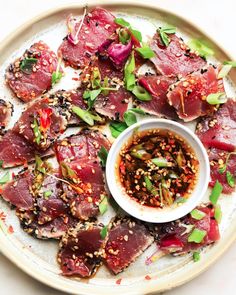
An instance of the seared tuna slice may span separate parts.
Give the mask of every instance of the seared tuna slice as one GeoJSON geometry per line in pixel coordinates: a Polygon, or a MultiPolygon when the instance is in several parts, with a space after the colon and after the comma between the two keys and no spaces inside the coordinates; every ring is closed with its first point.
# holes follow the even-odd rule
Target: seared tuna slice
{"type": "Polygon", "coordinates": [[[186,253],[193,250],[196,250],[204,246],[208,245],[217,241],[220,237],[218,225],[214,217],[214,208],[212,205],[204,206],[202,205],[196,208],[198,216],[198,219],[194,218],[190,214],[178,220],[167,223],[161,224],[154,226],[154,235],[157,241],[157,245],[163,252],[167,254],[172,253],[181,254],[186,253]],[[192,241],[191,236],[194,230],[200,232],[202,238],[201,240],[198,235],[199,241],[192,241]]]}
{"type": "Polygon", "coordinates": [[[8,130],[6,134],[0,139],[0,158],[3,162],[2,167],[5,168],[14,167],[26,164],[29,162],[33,162],[35,159],[35,154],[37,154],[41,156],[42,157],[48,157],[54,155],[54,151],[50,148],[49,149],[45,151],[39,152],[35,150],[35,146],[31,144],[22,136],[18,134],[17,134],[11,130],[8,130]]]}
{"type": "Polygon", "coordinates": [[[98,225],[91,223],[86,223],[82,224],[80,223],[74,228],[70,229],[62,239],[60,243],[60,247],[58,255],[58,261],[63,275],[68,276],[72,276],[89,277],[96,272],[102,261],[102,257],[104,253],[104,246],[105,240],[103,240],[100,233],[103,227],[102,223],[98,225]]]}
{"type": "Polygon", "coordinates": [[[13,107],[11,103],[9,102],[4,101],[3,99],[0,99],[0,135],[4,133],[5,128],[9,122],[13,111],[13,107]]]}
{"type": "Polygon", "coordinates": [[[202,142],[206,148],[211,147],[231,152],[235,150],[236,146],[236,104],[235,100],[229,99],[226,103],[222,105],[214,115],[214,116],[204,118],[199,122],[197,126],[196,133],[199,137],[202,142]]]}
{"type": "Polygon", "coordinates": [[[156,115],[160,117],[164,117],[172,119],[177,119],[177,115],[174,108],[173,107],[169,105],[167,98],[167,93],[169,86],[175,82],[176,82],[176,78],[169,78],[165,76],[146,76],[148,77],[143,77],[139,78],[139,84],[145,88],[152,96],[152,100],[150,101],[144,101],[139,103],[139,107],[145,111],[146,112],[150,114],[156,115]]]}
{"type": "Polygon", "coordinates": [[[195,53],[190,51],[188,47],[181,38],[174,34],[170,34],[168,35],[170,42],[168,46],[165,46],[162,41],[159,33],[156,33],[153,38],[151,42],[150,46],[155,53],[157,55],[151,59],[157,70],[162,75],[175,77],[176,76],[182,77],[187,75],[192,72],[196,71],[200,69],[206,65],[206,61],[195,53]]]}
{"type": "Polygon", "coordinates": [[[40,41],[31,46],[30,49],[26,50],[23,56],[10,65],[6,71],[6,81],[16,96],[25,102],[31,101],[41,94],[52,87],[52,74],[56,70],[58,63],[57,57],[44,42],[40,41]]]}
{"type": "Polygon", "coordinates": [[[228,194],[232,193],[235,189],[235,187],[234,183],[230,185],[229,184],[227,180],[227,174],[230,173],[235,177],[236,177],[236,155],[234,154],[229,153],[229,152],[214,148],[209,148],[208,153],[210,164],[211,180],[209,184],[212,188],[217,180],[222,184],[224,193],[228,194]]]}
{"type": "Polygon", "coordinates": [[[153,238],[150,234],[146,227],[138,221],[134,219],[128,218],[124,218],[122,219],[116,218],[111,227],[108,234],[108,238],[105,249],[105,262],[110,271],[111,271],[115,274],[117,274],[124,270],[127,267],[141,255],[143,251],[151,245],[153,241],[153,238]]]}
{"type": "Polygon", "coordinates": [[[199,117],[211,114],[216,110],[215,106],[208,103],[206,99],[209,94],[218,93],[224,92],[223,80],[217,78],[218,70],[212,66],[208,66],[206,69],[190,74],[176,83],[170,86],[170,89],[167,95],[168,100],[170,105],[174,107],[180,119],[186,121],[191,121],[199,117]]]}
{"type": "Polygon", "coordinates": [[[75,68],[83,68],[88,65],[91,60],[94,56],[97,51],[99,46],[103,44],[115,31],[117,27],[114,21],[115,17],[111,13],[104,9],[99,7],[94,9],[84,17],[82,27],[81,25],[81,21],[75,23],[75,19],[71,15],[68,19],[68,25],[69,33],[61,45],[59,49],[59,53],[67,64],[75,68]]]}

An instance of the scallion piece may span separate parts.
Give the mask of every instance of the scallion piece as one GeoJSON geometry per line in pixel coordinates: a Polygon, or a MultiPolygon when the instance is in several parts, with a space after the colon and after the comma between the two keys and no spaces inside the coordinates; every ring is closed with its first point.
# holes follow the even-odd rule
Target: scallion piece
{"type": "Polygon", "coordinates": [[[159,33],[162,41],[165,46],[168,46],[170,42],[170,40],[168,36],[168,34],[175,34],[176,32],[176,28],[171,26],[165,26],[167,27],[163,27],[159,29],[159,33]]]}
{"type": "Polygon", "coordinates": [[[232,67],[236,67],[236,61],[224,61],[223,64],[226,65],[231,65],[232,67]]]}
{"type": "Polygon", "coordinates": [[[150,93],[144,88],[138,85],[136,86],[134,86],[132,92],[136,97],[139,100],[144,101],[148,101],[152,100],[152,97],[150,93]]]}
{"type": "Polygon", "coordinates": [[[232,67],[232,65],[224,65],[221,69],[219,73],[218,74],[217,78],[219,79],[223,78],[227,76],[232,67]]]}
{"type": "Polygon", "coordinates": [[[62,72],[60,72],[60,70],[62,59],[60,58],[59,57],[57,66],[56,71],[55,70],[52,74],[51,84],[53,85],[59,82],[62,77],[62,72]]]}
{"type": "Polygon", "coordinates": [[[21,71],[25,73],[26,74],[31,74],[32,72],[33,66],[38,62],[37,58],[26,58],[20,62],[20,67],[21,71]]]}
{"type": "Polygon", "coordinates": [[[0,179],[0,185],[6,184],[6,183],[10,181],[10,172],[9,171],[5,173],[0,179]]]}
{"type": "Polygon", "coordinates": [[[35,169],[40,172],[44,174],[46,173],[46,168],[44,167],[44,163],[42,159],[37,155],[35,155],[35,162],[36,164],[35,169]]]}
{"type": "Polygon", "coordinates": [[[217,180],[213,188],[209,198],[210,198],[211,203],[215,205],[216,205],[216,204],[221,193],[222,193],[223,187],[219,181],[217,180]]]}
{"type": "Polygon", "coordinates": [[[197,220],[200,220],[205,217],[206,214],[204,212],[197,209],[194,209],[194,210],[190,212],[191,217],[197,220]]]}
{"type": "Polygon", "coordinates": [[[226,97],[224,92],[219,92],[221,93],[217,93],[209,94],[206,99],[207,102],[212,105],[222,104],[226,102],[227,101],[227,97],[226,97]]]}
{"type": "Polygon", "coordinates": [[[214,52],[209,46],[203,39],[193,39],[188,42],[188,46],[189,46],[191,50],[196,51],[200,54],[199,55],[203,57],[212,56],[214,55],[214,52]]]}
{"type": "Polygon", "coordinates": [[[108,228],[109,227],[105,226],[101,229],[100,234],[101,238],[104,240],[106,237],[108,232],[108,228]]]}
{"type": "Polygon", "coordinates": [[[143,109],[137,108],[131,108],[127,110],[130,111],[131,111],[138,114],[142,115],[146,115],[145,111],[141,110],[143,109]]]}
{"type": "Polygon", "coordinates": [[[101,215],[103,215],[108,209],[108,201],[106,196],[105,195],[99,204],[99,210],[101,215]]]}
{"type": "Polygon", "coordinates": [[[136,49],[137,52],[145,59],[149,59],[155,56],[155,52],[146,44],[145,44],[141,47],[136,49]]]}
{"type": "Polygon", "coordinates": [[[200,260],[200,252],[197,252],[197,251],[193,253],[193,258],[194,262],[196,262],[200,260]]]}
{"type": "Polygon", "coordinates": [[[228,185],[233,188],[234,186],[235,188],[235,179],[233,175],[232,175],[230,171],[227,171],[226,173],[226,177],[228,185]]]}
{"type": "Polygon", "coordinates": [[[98,152],[98,157],[99,157],[101,161],[102,167],[105,167],[106,165],[106,164],[108,153],[107,149],[103,146],[101,146],[100,150],[98,152]]]}
{"type": "Polygon", "coordinates": [[[131,111],[130,112],[129,110],[125,112],[124,115],[124,120],[128,127],[129,126],[130,126],[136,123],[137,121],[135,114],[131,111]]]}
{"type": "Polygon", "coordinates": [[[153,185],[151,181],[148,176],[144,176],[144,180],[146,185],[147,190],[151,192],[153,188],[153,185]]]}
{"type": "Polygon", "coordinates": [[[125,27],[129,28],[130,27],[130,23],[125,20],[126,19],[120,18],[115,18],[114,22],[119,25],[123,27],[125,27]]]}
{"type": "Polygon", "coordinates": [[[222,216],[222,211],[220,205],[216,205],[214,209],[215,210],[214,213],[214,217],[218,224],[221,222],[222,216]]]}
{"type": "Polygon", "coordinates": [[[62,173],[62,175],[66,178],[72,179],[77,178],[77,175],[75,171],[68,166],[65,162],[61,162],[60,165],[62,173]]]}
{"type": "Polygon", "coordinates": [[[84,110],[77,106],[73,106],[72,109],[73,112],[85,122],[89,125],[92,126],[94,125],[94,121],[100,121],[102,120],[100,116],[96,115],[98,114],[95,115],[91,113],[87,110],[84,110]]]}
{"type": "Polygon", "coordinates": [[[92,73],[91,78],[91,84],[93,89],[94,89],[101,86],[101,76],[100,72],[98,68],[95,68],[92,73]]]}
{"type": "Polygon", "coordinates": [[[36,119],[34,119],[33,124],[33,130],[35,138],[35,142],[39,145],[42,135],[40,131],[38,123],[36,119]]]}
{"type": "Polygon", "coordinates": [[[3,162],[3,160],[0,160],[0,168],[2,168],[3,162]]]}
{"type": "Polygon", "coordinates": [[[45,191],[44,194],[44,198],[48,199],[52,194],[52,191],[45,191]]]}
{"type": "Polygon", "coordinates": [[[142,34],[138,31],[132,28],[129,22],[128,22],[122,18],[117,18],[113,21],[117,24],[123,27],[124,27],[128,28],[131,34],[140,42],[142,42],[142,34]]]}
{"type": "Polygon", "coordinates": [[[135,73],[134,75],[135,67],[135,61],[134,52],[132,51],[131,55],[127,61],[125,65],[124,72],[124,74],[125,86],[127,90],[132,91],[134,89],[135,83],[135,73]]]}
{"type": "Polygon", "coordinates": [[[151,159],[152,163],[154,163],[156,166],[161,167],[166,167],[168,166],[168,162],[165,158],[159,157],[160,158],[155,158],[151,159]]]}
{"type": "Polygon", "coordinates": [[[128,30],[125,28],[121,28],[119,31],[118,36],[119,34],[119,41],[123,44],[127,44],[130,39],[130,35],[128,30]]]}
{"type": "Polygon", "coordinates": [[[204,230],[202,230],[195,228],[191,233],[188,238],[188,242],[201,243],[206,235],[208,233],[204,230]]]}

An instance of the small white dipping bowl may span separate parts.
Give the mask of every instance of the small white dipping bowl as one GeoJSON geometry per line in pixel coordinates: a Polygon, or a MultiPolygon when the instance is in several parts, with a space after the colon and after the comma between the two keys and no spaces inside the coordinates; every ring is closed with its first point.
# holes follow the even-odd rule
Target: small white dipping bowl
{"type": "Polygon", "coordinates": [[[109,152],[106,165],[106,178],[109,189],[112,195],[121,208],[131,215],[141,220],[156,223],[162,223],[175,220],[191,212],[200,202],[206,192],[210,177],[210,169],[208,157],[205,149],[198,137],[188,128],[174,121],[163,119],[148,119],[139,122],[131,126],[121,133],[112,146],[109,152]],[[135,130],[139,132],[154,129],[162,129],[167,130],[181,136],[192,148],[199,162],[197,183],[195,185],[192,192],[185,203],[161,208],[150,207],[142,205],[130,197],[126,192],[120,181],[119,174],[119,168],[117,164],[119,159],[119,154],[124,145],[128,143],[131,139],[135,130]]]}

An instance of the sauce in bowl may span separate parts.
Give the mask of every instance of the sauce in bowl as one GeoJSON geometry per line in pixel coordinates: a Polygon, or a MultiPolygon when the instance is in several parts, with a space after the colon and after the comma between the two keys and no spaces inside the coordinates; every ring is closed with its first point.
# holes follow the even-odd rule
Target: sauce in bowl
{"type": "Polygon", "coordinates": [[[198,178],[199,162],[193,150],[186,140],[179,135],[171,131],[163,129],[151,129],[140,132],[136,131],[130,140],[121,148],[118,160],[118,172],[120,181],[126,192],[130,197],[142,205],[158,208],[165,208],[176,204],[180,204],[185,202],[191,194],[198,178]]]}

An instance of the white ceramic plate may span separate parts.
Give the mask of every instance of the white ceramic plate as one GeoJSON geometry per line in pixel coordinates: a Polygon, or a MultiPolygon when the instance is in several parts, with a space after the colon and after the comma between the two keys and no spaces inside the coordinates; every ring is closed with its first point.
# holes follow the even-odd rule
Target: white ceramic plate
{"type": "MultiPolygon", "coordinates": [[[[1,228],[0,233],[0,250],[19,267],[33,277],[50,286],[72,294],[122,294],[148,294],[163,291],[185,283],[203,271],[217,259],[228,247],[236,237],[235,229],[236,223],[236,194],[228,197],[221,197],[220,201],[223,211],[223,218],[220,226],[221,240],[213,246],[205,248],[198,263],[193,263],[191,255],[175,258],[168,256],[162,258],[149,266],[145,266],[145,258],[155,250],[154,244],[142,256],[125,271],[117,276],[111,275],[105,267],[101,267],[98,272],[93,278],[86,280],[62,277],[56,261],[57,241],[39,241],[27,235],[20,227],[14,212],[4,201],[0,200],[0,216],[6,215],[5,221],[0,221],[1,228]],[[14,232],[9,233],[9,226],[13,226],[14,232]],[[121,279],[119,285],[117,279],[121,279]]],[[[6,66],[20,55],[34,42],[41,39],[47,43],[56,51],[62,39],[66,34],[65,18],[70,13],[81,15],[85,2],[75,5],[69,5],[49,11],[30,21],[10,35],[0,46],[0,97],[11,100],[11,94],[4,84],[4,74],[6,66]]],[[[121,15],[130,20],[134,26],[145,34],[152,35],[156,29],[149,20],[157,24],[164,22],[175,25],[183,37],[203,37],[208,40],[215,51],[217,59],[222,61],[233,59],[213,41],[193,25],[177,16],[159,9],[155,6],[155,2],[127,0],[117,1],[104,1],[89,1],[89,8],[98,5],[107,8],[117,14],[121,15]]],[[[71,89],[74,85],[66,78],[71,76],[74,71],[68,68],[66,77],[55,87],[57,88],[71,89]]],[[[13,98],[15,110],[13,119],[10,128],[20,115],[22,110],[22,104],[13,98]]],[[[233,85],[228,79],[225,83],[229,95],[236,96],[233,85]]],[[[231,74],[232,81],[236,84],[236,71],[232,69],[231,74]]],[[[110,211],[103,221],[107,223],[114,212],[110,211]]],[[[67,133],[72,133],[80,129],[71,130],[67,133]]],[[[190,129],[195,127],[189,124],[190,129]]]]}

